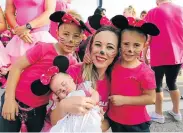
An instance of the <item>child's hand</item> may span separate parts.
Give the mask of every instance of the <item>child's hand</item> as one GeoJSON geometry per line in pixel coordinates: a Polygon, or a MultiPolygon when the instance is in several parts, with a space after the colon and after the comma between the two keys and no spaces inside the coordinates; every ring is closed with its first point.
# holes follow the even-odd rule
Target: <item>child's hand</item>
{"type": "Polygon", "coordinates": [[[87,53],[84,55],[83,62],[87,64],[91,64],[92,62],[91,55],[88,53],[87,53]]]}
{"type": "Polygon", "coordinates": [[[109,96],[109,98],[112,104],[116,106],[120,106],[124,105],[125,99],[124,101],[124,96],[120,95],[112,95],[114,96],[109,96]]]}

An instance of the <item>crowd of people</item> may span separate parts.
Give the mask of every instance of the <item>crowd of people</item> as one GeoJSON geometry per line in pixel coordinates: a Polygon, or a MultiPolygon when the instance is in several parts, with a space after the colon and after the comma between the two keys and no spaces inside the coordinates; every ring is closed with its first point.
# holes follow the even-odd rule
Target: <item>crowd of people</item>
{"type": "Polygon", "coordinates": [[[166,84],[170,94],[173,106],[171,111],[167,112],[177,121],[182,121],[182,116],[180,110],[180,93],[176,83],[177,78],[183,65],[183,7],[175,4],[170,0],[156,0],[157,7],[153,8],[148,11],[143,10],[138,18],[135,8],[131,5],[124,9],[122,15],[116,15],[109,19],[106,15],[106,8],[99,7],[88,17],[87,22],[83,22],[82,16],[75,11],[71,10],[69,5],[73,3],[69,0],[6,0],[6,8],[3,12],[0,5],[0,86],[6,92],[1,96],[0,117],[0,132],[92,132],[106,132],[110,127],[113,132],[150,132],[151,121],[157,122],[162,124],[166,122],[163,113],[163,91],[162,83],[165,75],[166,84]],[[146,105],[155,104],[155,110],[151,115],[146,111],[146,105]]]}

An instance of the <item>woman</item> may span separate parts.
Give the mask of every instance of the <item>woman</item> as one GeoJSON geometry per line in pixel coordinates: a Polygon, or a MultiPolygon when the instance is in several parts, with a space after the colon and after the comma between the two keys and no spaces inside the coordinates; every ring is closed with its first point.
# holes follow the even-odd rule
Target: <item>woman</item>
{"type": "Polygon", "coordinates": [[[26,51],[34,46],[36,42],[40,41],[50,43],[48,42],[53,43],[57,42],[49,33],[49,23],[50,25],[49,17],[54,11],[55,10],[56,2],[55,0],[38,0],[40,1],[34,0],[28,0],[24,1],[16,0],[7,0],[6,3],[5,16],[6,14],[7,21],[10,26],[14,31],[16,35],[12,38],[12,39],[7,45],[7,51],[11,58],[11,61],[14,62],[18,57],[23,55],[26,51]]]}
{"type": "MultiPolygon", "coordinates": [[[[110,74],[111,68],[113,64],[117,59],[118,58],[119,38],[119,31],[112,27],[102,27],[92,36],[88,50],[91,55],[91,57],[93,64],[78,64],[70,67],[67,72],[71,75],[75,82],[79,84],[80,83],[87,80],[92,82],[92,87],[97,90],[100,96],[100,100],[99,105],[103,108],[104,112],[107,111],[108,101],[109,92],[110,74]]],[[[70,97],[72,98],[65,99],[60,102],[52,112],[51,115],[51,119],[53,126],[58,120],[62,119],[62,117],[63,113],[80,114],[85,114],[89,109],[93,107],[95,103],[91,102],[91,99],[83,97],[70,97]]],[[[103,131],[107,130],[104,125],[104,127],[102,127],[103,131]]],[[[107,121],[102,121],[105,122],[107,121]]]]}

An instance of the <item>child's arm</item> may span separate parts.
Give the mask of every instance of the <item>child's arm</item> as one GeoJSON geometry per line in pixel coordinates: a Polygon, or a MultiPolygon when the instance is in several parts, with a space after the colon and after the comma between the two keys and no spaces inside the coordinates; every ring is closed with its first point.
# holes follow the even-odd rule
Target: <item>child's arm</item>
{"type": "Polygon", "coordinates": [[[30,65],[29,61],[28,61],[26,56],[24,56],[20,58],[17,62],[13,64],[11,69],[9,73],[6,87],[5,92],[5,102],[4,102],[2,114],[5,119],[10,120],[15,120],[15,112],[18,117],[18,107],[17,103],[15,99],[15,93],[16,87],[18,83],[21,73],[22,72],[24,68],[28,67],[30,65]],[[9,113],[9,117],[8,115],[9,113]]]}
{"type": "Polygon", "coordinates": [[[140,80],[141,88],[138,89],[142,89],[142,94],[139,96],[130,96],[114,95],[109,97],[109,98],[113,104],[117,106],[126,105],[144,105],[153,104],[155,103],[156,95],[155,89],[156,87],[155,77],[154,73],[149,67],[145,66],[144,67],[142,73],[142,75],[139,80],[140,80]]]}
{"type": "Polygon", "coordinates": [[[140,96],[130,96],[114,95],[109,97],[109,98],[113,105],[114,104],[115,106],[130,105],[145,105],[154,104],[155,102],[156,92],[155,94],[155,89],[151,90],[144,90],[142,95],[140,96]]]}
{"type": "Polygon", "coordinates": [[[41,59],[43,55],[42,51],[43,45],[44,44],[36,44],[34,47],[26,52],[26,55],[25,55],[21,57],[11,66],[11,70],[9,72],[8,78],[5,91],[5,101],[3,106],[2,115],[5,118],[3,119],[11,120],[15,120],[15,113],[18,117],[18,107],[17,103],[15,99],[15,92],[17,85],[19,81],[20,76],[23,70],[29,66],[32,65],[41,59]]]}

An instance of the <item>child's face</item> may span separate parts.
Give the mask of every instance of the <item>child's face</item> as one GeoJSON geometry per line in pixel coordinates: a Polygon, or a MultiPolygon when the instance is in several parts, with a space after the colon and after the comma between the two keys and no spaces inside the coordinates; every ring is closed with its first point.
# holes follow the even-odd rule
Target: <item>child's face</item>
{"type": "Polygon", "coordinates": [[[121,38],[121,53],[123,61],[125,61],[130,63],[136,60],[140,55],[140,54],[144,47],[146,40],[146,39],[145,35],[139,33],[135,31],[131,31],[127,30],[123,32],[121,38]]]}
{"type": "Polygon", "coordinates": [[[91,56],[93,63],[96,67],[97,69],[101,69],[106,68],[112,63],[114,59],[117,54],[118,50],[118,40],[117,35],[110,31],[102,31],[95,35],[93,42],[91,46],[91,56]]]}
{"type": "Polygon", "coordinates": [[[74,52],[79,45],[82,39],[81,34],[81,30],[77,25],[73,23],[69,24],[63,23],[65,24],[62,24],[59,28],[58,35],[58,39],[60,47],[63,52],[67,54],[74,52]]]}
{"type": "Polygon", "coordinates": [[[143,21],[144,20],[147,14],[146,13],[142,13],[140,17],[143,21]]]}
{"type": "Polygon", "coordinates": [[[64,98],[72,91],[76,90],[76,85],[71,77],[67,74],[66,74],[61,73],[57,74],[53,77],[51,82],[50,85],[51,90],[58,96],[60,100],[64,98]]]}
{"type": "Polygon", "coordinates": [[[125,9],[123,13],[123,16],[128,17],[133,17],[132,12],[127,9],[125,9]]]}

